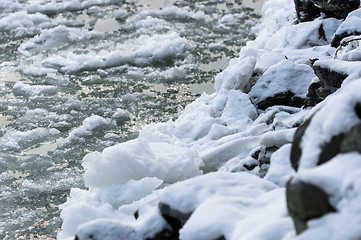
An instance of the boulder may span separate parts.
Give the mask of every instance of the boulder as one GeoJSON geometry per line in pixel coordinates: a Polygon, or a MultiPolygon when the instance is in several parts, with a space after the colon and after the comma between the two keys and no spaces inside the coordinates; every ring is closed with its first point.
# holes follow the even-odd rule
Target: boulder
{"type": "Polygon", "coordinates": [[[288,91],[286,92],[279,93],[273,96],[268,97],[257,104],[257,107],[262,110],[266,110],[267,108],[272,106],[281,105],[295,107],[302,107],[305,100],[299,97],[295,96],[294,97],[294,93],[290,91],[288,91]]]}
{"type": "Polygon", "coordinates": [[[309,0],[294,0],[297,17],[300,22],[311,21],[315,19],[316,17],[320,15],[321,11],[321,9],[317,7],[309,0]]]}
{"type": "Polygon", "coordinates": [[[361,35],[361,9],[356,10],[350,13],[342,24],[337,29],[331,42],[331,46],[334,47],[339,47],[342,40],[345,38],[350,36],[361,35]]]}
{"type": "Polygon", "coordinates": [[[326,214],[331,212],[335,212],[334,207],[330,205],[327,194],[320,188],[316,186],[299,180],[295,181],[291,179],[287,182],[286,191],[287,206],[289,213],[292,218],[297,234],[299,234],[307,229],[307,221],[313,219],[318,218],[326,214]]]}
{"type": "Polygon", "coordinates": [[[299,22],[312,21],[322,13],[326,14],[328,17],[332,17],[340,19],[346,18],[349,13],[357,9],[360,5],[360,0],[303,0],[294,0],[295,4],[295,8],[299,22]]]}
{"type": "MultiPolygon", "coordinates": [[[[326,90],[330,93],[334,92],[336,90],[341,87],[341,85],[343,82],[348,76],[349,75],[344,72],[340,71],[339,69],[333,68],[326,64],[319,64],[321,63],[317,60],[313,66],[313,69],[316,75],[320,80],[326,90]]],[[[339,60],[335,60],[333,61],[337,61],[339,60]]]]}
{"type": "Polygon", "coordinates": [[[348,13],[349,13],[357,9],[360,5],[360,0],[309,0],[316,6],[318,6],[322,8],[322,12],[326,13],[328,17],[332,17],[340,19],[345,18],[347,17],[348,13]]]}
{"type": "Polygon", "coordinates": [[[178,239],[179,233],[179,231],[190,217],[192,213],[183,213],[178,210],[174,209],[170,206],[167,204],[163,203],[159,203],[159,209],[161,213],[162,216],[171,227],[173,231],[173,233],[172,237],[176,239],[178,239]]]}

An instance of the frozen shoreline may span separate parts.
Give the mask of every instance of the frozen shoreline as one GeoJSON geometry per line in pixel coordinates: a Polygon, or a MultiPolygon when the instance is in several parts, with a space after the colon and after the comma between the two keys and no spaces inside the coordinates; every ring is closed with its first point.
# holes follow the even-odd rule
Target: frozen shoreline
{"type": "MultiPolygon", "coordinates": [[[[296,15],[293,0],[269,0],[264,5],[262,22],[258,27],[258,37],[241,49],[239,58],[232,59],[229,66],[215,78],[215,94],[205,94],[186,107],[177,120],[148,125],[142,130],[138,139],[87,155],[84,159],[86,185],[90,190],[72,189],[70,199],[62,205],[63,231],[59,235],[59,239],[71,239],[75,233],[79,239],[111,239],[118,237],[129,239],[158,239],[169,235],[183,240],[238,239],[330,239],[353,239],[361,234],[358,229],[360,208],[353,204],[361,199],[359,174],[361,167],[361,155],[357,153],[337,152],[323,165],[318,158],[322,158],[323,146],[340,132],[348,136],[360,121],[354,112],[361,97],[359,90],[360,63],[349,58],[341,63],[348,68],[346,79],[339,90],[327,97],[316,107],[301,108],[305,99],[311,96],[309,87],[320,79],[314,66],[337,69],[332,56],[337,51],[329,45],[335,33],[342,30],[342,21],[331,18],[321,18],[295,25],[296,15]],[[297,232],[304,231],[301,235],[296,235],[291,216],[301,210],[291,205],[297,186],[312,186],[311,195],[326,196],[319,204],[330,201],[330,213],[313,218],[305,228],[295,221],[297,232]],[[298,137],[303,139],[298,170],[293,156],[298,137]],[[154,179],[154,185],[142,190],[140,181],[146,181],[149,177],[154,179]],[[135,189],[143,196],[138,196],[130,191],[135,189]],[[341,162],[350,157],[350,165],[341,162]],[[320,24],[324,31],[324,36],[320,36],[320,24]],[[329,232],[336,225],[343,225],[329,232]],[[310,59],[318,59],[315,65],[310,59]],[[125,196],[132,201],[123,201],[125,196]],[[334,181],[341,182],[336,187],[334,181]],[[73,227],[83,221],[78,228],[73,227]],[[341,230],[347,228],[347,233],[341,230]]],[[[360,51],[358,46],[348,49],[355,57],[360,51]]],[[[356,22],[360,22],[359,11],[355,11],[356,22]]],[[[298,196],[301,202],[304,197],[301,192],[298,196]]],[[[354,151],[353,147],[347,146],[348,151],[354,151]]],[[[350,136],[349,142],[356,141],[350,136]]]]}

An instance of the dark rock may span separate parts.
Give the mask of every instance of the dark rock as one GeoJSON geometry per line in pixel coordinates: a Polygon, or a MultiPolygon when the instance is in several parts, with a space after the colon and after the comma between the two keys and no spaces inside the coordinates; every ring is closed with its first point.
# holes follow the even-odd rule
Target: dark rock
{"type": "Polygon", "coordinates": [[[321,152],[319,156],[319,161],[318,159],[317,165],[323,164],[338,154],[341,150],[341,144],[344,139],[345,135],[346,134],[341,133],[341,134],[332,137],[330,141],[324,144],[321,148],[321,152]]]}
{"type": "Polygon", "coordinates": [[[331,69],[324,67],[319,66],[317,65],[313,65],[313,69],[316,75],[320,80],[328,91],[331,93],[335,91],[336,89],[340,88],[342,83],[347,76],[348,78],[348,75],[344,73],[340,72],[337,72],[331,69]]]}
{"type": "Polygon", "coordinates": [[[356,113],[356,114],[361,120],[361,103],[358,103],[355,105],[355,109],[354,109],[356,113]]]}
{"type": "Polygon", "coordinates": [[[299,126],[295,133],[292,145],[291,150],[290,158],[292,167],[297,171],[299,164],[300,159],[302,154],[301,144],[302,138],[306,130],[312,119],[312,117],[308,119],[303,123],[299,126]]]}
{"type": "Polygon", "coordinates": [[[270,164],[271,155],[280,148],[275,146],[271,147],[262,146],[259,153],[258,158],[259,166],[263,165],[264,164],[270,164]]]}
{"type": "Polygon", "coordinates": [[[179,232],[179,231],[190,217],[192,213],[183,213],[177,210],[172,208],[167,204],[163,203],[159,203],[159,208],[163,218],[164,218],[171,227],[174,233],[178,238],[179,232]]]}
{"type": "Polygon", "coordinates": [[[164,230],[158,233],[152,238],[148,238],[145,240],[178,240],[179,238],[178,233],[176,234],[172,231],[168,229],[164,229],[164,230]]]}
{"type": "Polygon", "coordinates": [[[341,41],[345,38],[351,36],[356,36],[361,35],[361,32],[359,31],[348,31],[340,33],[334,35],[334,36],[331,41],[331,46],[336,48],[340,46],[341,46],[341,41]]]}
{"type": "Polygon", "coordinates": [[[359,123],[354,126],[351,129],[346,135],[343,140],[340,147],[340,152],[344,153],[354,151],[361,153],[361,123],[359,123]]]}
{"type": "Polygon", "coordinates": [[[249,81],[245,87],[244,88],[244,92],[247,93],[248,93],[253,86],[258,80],[262,75],[265,72],[258,68],[256,69],[255,69],[249,81]]]}
{"type": "Polygon", "coordinates": [[[264,100],[259,102],[257,105],[258,108],[262,110],[264,110],[271,106],[280,105],[295,107],[302,107],[304,102],[305,101],[301,98],[293,95],[295,94],[290,91],[285,92],[281,93],[268,97],[264,100]]]}
{"type": "Polygon", "coordinates": [[[294,181],[292,179],[287,182],[286,190],[287,206],[289,213],[293,220],[297,235],[298,234],[307,229],[307,221],[311,219],[319,218],[325,214],[335,211],[334,207],[330,205],[327,194],[320,188],[311,184],[301,181],[294,181]]]}
{"type": "Polygon", "coordinates": [[[315,19],[316,17],[320,15],[321,11],[321,9],[317,7],[309,0],[294,0],[297,17],[300,22],[311,21],[315,19]]]}
{"type": "Polygon", "coordinates": [[[347,17],[348,13],[358,8],[360,4],[360,0],[294,0],[295,4],[295,8],[299,22],[312,21],[322,13],[326,14],[328,17],[332,17],[340,19],[343,19],[347,17]]]}
{"type": "Polygon", "coordinates": [[[340,19],[346,18],[349,12],[356,10],[360,5],[360,0],[310,0],[314,5],[319,6],[322,8],[322,12],[324,12],[328,17],[332,17],[340,19]]]}
{"type": "Polygon", "coordinates": [[[318,82],[314,82],[309,86],[308,90],[304,104],[304,107],[312,107],[316,105],[323,100],[323,99],[318,96],[317,91],[319,88],[324,87],[323,83],[319,81],[318,82]]]}

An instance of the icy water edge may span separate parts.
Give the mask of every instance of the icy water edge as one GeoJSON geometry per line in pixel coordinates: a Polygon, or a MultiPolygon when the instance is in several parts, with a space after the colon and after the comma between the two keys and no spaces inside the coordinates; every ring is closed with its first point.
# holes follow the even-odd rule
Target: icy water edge
{"type": "Polygon", "coordinates": [[[236,56],[242,46],[252,37],[250,30],[260,16],[240,1],[123,1],[103,1],[102,5],[94,1],[85,1],[82,6],[69,8],[66,0],[57,1],[56,11],[45,1],[26,1],[6,0],[0,7],[0,193],[0,239],[54,239],[61,226],[58,205],[64,203],[71,187],[83,187],[81,160],[85,154],[137,137],[138,132],[145,124],[174,119],[183,108],[203,92],[212,93],[214,76],[227,66],[229,59],[236,56]]]}

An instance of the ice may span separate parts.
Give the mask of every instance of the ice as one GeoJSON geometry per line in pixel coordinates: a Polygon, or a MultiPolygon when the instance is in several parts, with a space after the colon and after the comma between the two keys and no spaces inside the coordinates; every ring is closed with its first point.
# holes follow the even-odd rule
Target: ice
{"type": "Polygon", "coordinates": [[[58,130],[51,128],[36,128],[31,130],[22,132],[23,131],[12,130],[14,129],[8,129],[5,133],[0,139],[0,149],[4,151],[17,151],[21,149],[22,148],[26,148],[36,144],[43,141],[45,139],[49,139],[52,135],[56,135],[60,133],[58,130]]]}
{"type": "Polygon", "coordinates": [[[84,120],[82,125],[72,130],[69,134],[67,138],[66,138],[58,144],[59,148],[70,144],[74,141],[81,141],[81,140],[84,136],[88,136],[93,134],[96,129],[106,125],[110,124],[109,120],[105,119],[102,117],[95,115],[89,117],[84,120]]]}
{"type": "MultiPolygon", "coordinates": [[[[37,62],[29,66],[24,64],[23,71],[29,74],[49,73],[56,72],[68,72],[72,73],[91,69],[108,68],[129,64],[142,67],[158,62],[165,62],[169,59],[174,59],[184,57],[190,54],[189,51],[194,47],[181,37],[174,32],[164,34],[156,34],[152,36],[146,35],[142,35],[135,39],[131,39],[121,44],[117,44],[113,50],[102,50],[99,52],[92,52],[85,54],[79,54],[72,52],[67,53],[63,55],[50,56],[44,58],[40,56],[31,56],[28,61],[26,58],[25,61],[37,62]]],[[[97,34],[92,33],[67,30],[65,27],[65,36],[68,35],[67,39],[71,42],[75,42],[91,38],[97,34]],[[74,32],[81,35],[74,35],[74,32]]],[[[52,48],[62,46],[64,37],[58,38],[51,38],[41,45],[38,51],[43,49],[52,48]]],[[[24,46],[20,49],[28,49],[31,43],[24,46]]],[[[64,34],[63,30],[58,32],[64,34]]],[[[57,30],[56,28],[51,33],[57,30]]]]}
{"type": "Polygon", "coordinates": [[[14,94],[16,95],[20,95],[28,97],[40,96],[44,96],[55,95],[57,92],[57,88],[56,86],[36,85],[30,85],[19,81],[14,85],[13,90],[14,94]]]}
{"type": "Polygon", "coordinates": [[[117,183],[124,183],[130,180],[139,180],[145,177],[156,177],[166,182],[171,183],[194,176],[198,175],[202,173],[199,169],[203,163],[196,152],[181,146],[175,146],[167,143],[157,142],[153,143],[141,138],[104,149],[102,153],[96,152],[87,155],[84,159],[83,165],[86,171],[84,177],[86,185],[90,187],[101,187],[117,183]]]}
{"type": "Polygon", "coordinates": [[[27,6],[27,11],[30,13],[34,13],[39,12],[50,15],[55,13],[73,11],[77,11],[89,8],[92,6],[99,5],[104,5],[112,3],[116,3],[118,1],[110,0],[83,0],[85,1],[79,0],[64,0],[60,2],[53,0],[49,1],[43,0],[40,1],[32,2],[27,6]]]}

